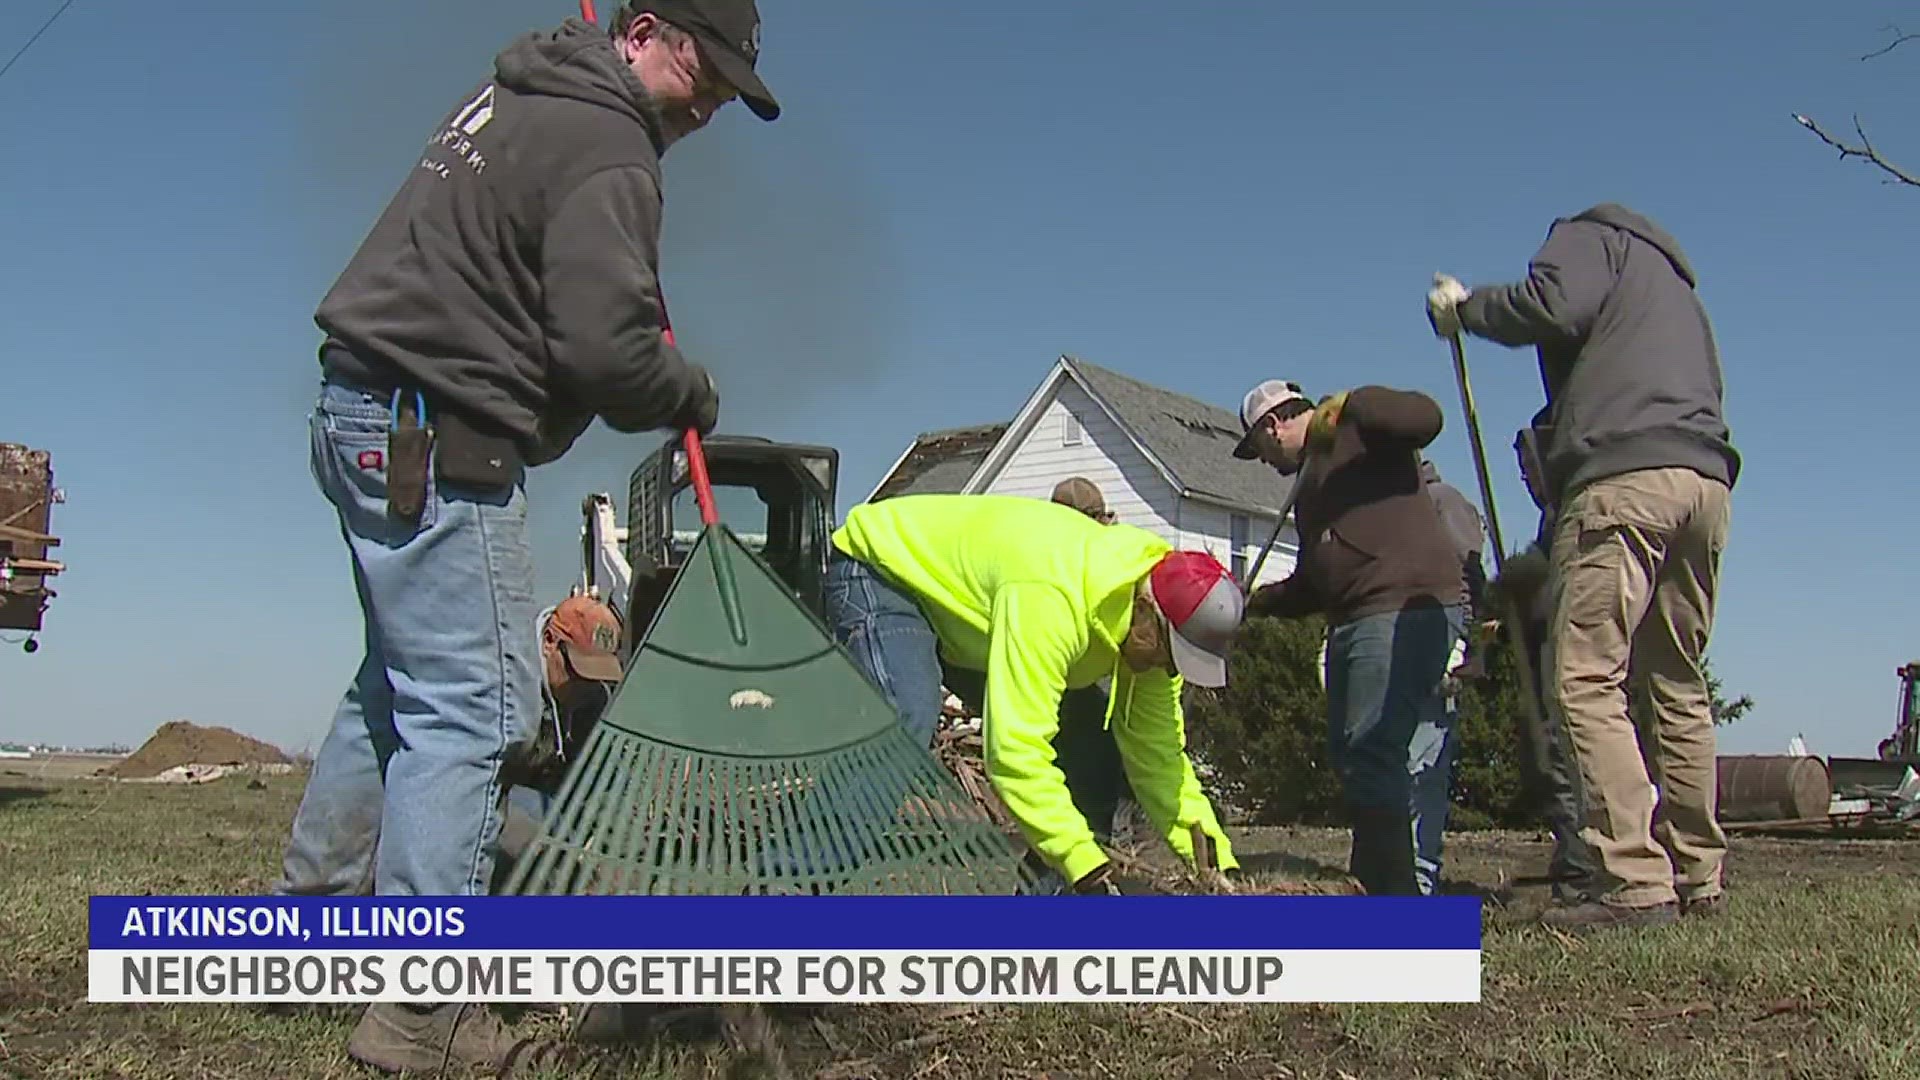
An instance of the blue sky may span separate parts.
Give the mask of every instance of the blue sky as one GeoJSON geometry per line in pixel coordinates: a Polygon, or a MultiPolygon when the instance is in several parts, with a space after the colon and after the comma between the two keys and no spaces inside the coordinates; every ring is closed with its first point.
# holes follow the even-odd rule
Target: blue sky
{"type": "MultiPolygon", "coordinates": [[[[1450,480],[1478,496],[1447,353],[1425,325],[1422,296],[1435,269],[1475,282],[1516,277],[1554,216],[1613,199],[1661,220],[1691,253],[1721,339],[1734,437],[1744,456],[1712,657],[1728,685],[1759,703],[1722,741],[1729,752],[1774,751],[1800,731],[1817,753],[1868,755],[1892,725],[1896,665],[1920,655],[1910,627],[1916,572],[1899,537],[1913,530],[1913,237],[1920,197],[1826,151],[1788,117],[1801,110],[1843,130],[1857,108],[1884,150],[1920,166],[1910,95],[1920,50],[1860,63],[1901,9],[1878,4],[1340,5],[1146,5],[1129,1],[951,4],[763,1],[763,72],[787,112],[770,126],[735,108],[669,155],[664,277],[682,344],[723,381],[723,429],[830,444],[843,451],[843,494],[864,495],[917,430],[1007,418],[1063,351],[1232,408],[1252,381],[1280,374],[1318,394],[1366,382],[1422,389],[1442,402],[1449,422],[1432,455],[1450,480]]],[[[358,655],[357,609],[343,546],[307,468],[305,417],[318,382],[312,309],[447,109],[510,36],[566,17],[568,3],[334,1],[326,7],[78,0],[0,85],[0,353],[7,368],[0,437],[54,451],[65,573],[38,654],[0,648],[0,737],[136,744],[170,718],[232,726],[294,749],[316,744],[358,655]]],[[[564,596],[583,492],[624,493],[630,465],[658,442],[597,429],[568,458],[530,477],[543,595],[564,596]]],[[[1516,539],[1532,527],[1508,443],[1540,401],[1532,354],[1469,341],[1468,352],[1505,530],[1516,539]]],[[[59,0],[0,4],[0,57],[23,43],[59,0]]]]}

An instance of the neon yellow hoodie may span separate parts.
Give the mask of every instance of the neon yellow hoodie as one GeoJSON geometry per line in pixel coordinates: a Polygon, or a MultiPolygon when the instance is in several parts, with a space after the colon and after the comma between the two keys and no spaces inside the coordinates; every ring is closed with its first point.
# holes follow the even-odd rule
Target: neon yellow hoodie
{"type": "Polygon", "coordinates": [[[839,551],[872,567],[920,603],[950,664],[986,673],[984,736],[988,777],[1034,847],[1071,882],[1109,861],[1070,796],[1052,746],[1062,692],[1112,676],[1108,716],[1136,799],[1153,824],[1182,858],[1193,861],[1192,827],[1198,823],[1213,840],[1221,869],[1239,865],[1186,755],[1179,677],[1164,670],[1135,672],[1118,653],[1130,623],[1135,586],[1172,546],[1150,532],[1130,526],[1101,524],[1068,507],[1033,498],[987,495],[918,495],[855,506],[832,538],[839,551]]]}

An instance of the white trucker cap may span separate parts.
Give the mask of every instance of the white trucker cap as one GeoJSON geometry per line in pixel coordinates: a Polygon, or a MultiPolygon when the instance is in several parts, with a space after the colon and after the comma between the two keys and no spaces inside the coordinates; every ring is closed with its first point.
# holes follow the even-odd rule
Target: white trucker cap
{"type": "Polygon", "coordinates": [[[1271,410],[1292,400],[1306,398],[1297,383],[1278,379],[1263,381],[1245,395],[1240,412],[1243,434],[1233,453],[1237,459],[1253,459],[1258,456],[1253,444],[1255,425],[1271,410]]]}

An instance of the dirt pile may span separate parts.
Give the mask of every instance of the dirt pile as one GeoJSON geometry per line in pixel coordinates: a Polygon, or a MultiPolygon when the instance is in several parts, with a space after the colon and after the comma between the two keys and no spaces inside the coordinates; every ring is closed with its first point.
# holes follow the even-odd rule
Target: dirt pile
{"type": "Polygon", "coordinates": [[[121,779],[147,779],[182,765],[279,765],[292,763],[289,757],[272,745],[223,727],[204,727],[185,721],[175,721],[161,725],[145,744],[125,759],[102,770],[100,775],[121,779]]]}

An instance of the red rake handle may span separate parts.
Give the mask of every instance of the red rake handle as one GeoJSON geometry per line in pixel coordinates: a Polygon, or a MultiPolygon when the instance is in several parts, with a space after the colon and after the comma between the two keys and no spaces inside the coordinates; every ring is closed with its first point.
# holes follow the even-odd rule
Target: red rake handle
{"type": "MultiPolygon", "coordinates": [[[[688,458],[690,472],[703,525],[709,527],[718,524],[719,520],[700,437],[696,429],[688,427],[683,433],[683,441],[688,458]]],[[[663,322],[663,339],[670,346],[675,344],[674,335],[666,317],[664,297],[660,298],[663,322]]],[[[582,0],[589,5],[591,0],[582,0]]]]}
{"type": "Polygon", "coordinates": [[[582,16],[589,24],[597,23],[595,12],[592,0],[580,0],[580,8],[582,16]]]}
{"type": "Polygon", "coordinates": [[[710,527],[718,524],[719,520],[700,437],[696,429],[688,428],[683,433],[683,439],[694,489],[703,525],[710,527]]]}
{"type": "Polygon", "coordinates": [[[720,525],[698,431],[690,427],[682,433],[693,485],[699,505],[705,532],[703,542],[708,548],[721,605],[736,645],[744,647],[748,643],[747,628],[733,567],[720,541],[720,525]]]}

